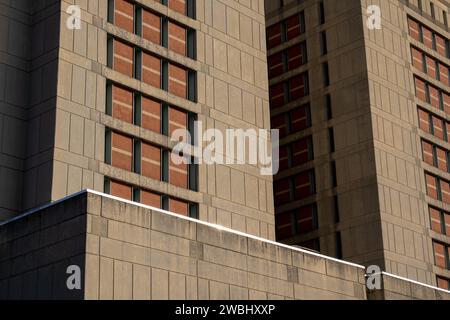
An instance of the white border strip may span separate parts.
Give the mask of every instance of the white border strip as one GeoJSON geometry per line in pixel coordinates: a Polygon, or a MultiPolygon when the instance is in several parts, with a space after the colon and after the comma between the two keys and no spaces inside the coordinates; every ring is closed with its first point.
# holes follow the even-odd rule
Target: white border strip
{"type": "Polygon", "coordinates": [[[96,191],[91,190],[87,189],[86,192],[119,201],[125,203],[148,209],[162,213],[167,214],[173,217],[204,225],[212,228],[242,236],[274,245],[295,251],[309,254],[332,261],[349,265],[355,267],[360,268],[365,270],[364,266],[334,258],[303,249],[287,245],[266,239],[259,237],[235,230],[215,224],[192,218],[179,215],[172,212],[149,206],[139,203],[134,202],[113,196],[96,191]]]}
{"type": "Polygon", "coordinates": [[[245,233],[225,227],[207,222],[192,218],[179,215],[168,211],[134,202],[96,191],[88,189],[86,189],[58,200],[31,210],[25,213],[4,222],[0,223],[0,227],[26,217],[35,213],[51,207],[86,193],[88,194],[92,194],[118,201],[124,203],[155,211],[169,215],[176,218],[185,220],[213,228],[249,238],[284,248],[298,252],[311,255],[328,260],[344,264],[361,269],[365,270],[364,266],[327,256],[311,251],[287,245],[266,239],[245,233]]]}
{"type": "Polygon", "coordinates": [[[435,290],[444,292],[445,293],[450,294],[450,291],[440,288],[430,285],[426,284],[413,280],[396,275],[392,274],[382,271],[381,273],[386,276],[387,276],[401,280],[416,284],[422,286],[430,288],[435,290]]]}

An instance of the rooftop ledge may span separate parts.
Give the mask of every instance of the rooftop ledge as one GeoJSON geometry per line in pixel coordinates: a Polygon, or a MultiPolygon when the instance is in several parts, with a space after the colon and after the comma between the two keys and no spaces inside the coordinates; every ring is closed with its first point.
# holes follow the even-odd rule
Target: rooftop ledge
{"type": "Polygon", "coordinates": [[[0,224],[0,299],[213,299],[360,299],[450,299],[449,291],[383,272],[380,276],[381,287],[377,290],[368,290],[366,286],[366,274],[364,266],[333,258],[303,249],[282,244],[227,228],[90,190],[85,190],[32,210],[0,224]],[[79,290],[67,289],[68,266],[80,267],[83,286],[79,290]]]}

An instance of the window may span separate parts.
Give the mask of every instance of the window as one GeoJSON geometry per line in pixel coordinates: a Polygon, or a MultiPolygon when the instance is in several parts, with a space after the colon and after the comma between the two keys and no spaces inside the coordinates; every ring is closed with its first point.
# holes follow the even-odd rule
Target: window
{"type": "Polygon", "coordinates": [[[339,223],[340,221],[340,215],[339,204],[339,200],[337,195],[336,195],[334,196],[333,197],[333,203],[334,211],[335,223],[339,223]]]}
{"type": "MultiPolygon", "coordinates": [[[[448,40],[444,37],[429,29],[410,17],[408,17],[409,35],[414,39],[425,44],[429,48],[436,51],[441,55],[448,58],[449,54],[448,40]]],[[[447,17],[444,11],[444,23],[447,17]]]]}
{"type": "Polygon", "coordinates": [[[437,88],[428,85],[427,88],[428,101],[432,106],[436,108],[441,109],[440,94],[439,90],[437,88]]]}
{"type": "Polygon", "coordinates": [[[336,258],[341,259],[343,258],[342,251],[342,245],[341,232],[337,232],[336,235],[336,258]]]}
{"type": "Polygon", "coordinates": [[[186,4],[186,0],[163,0],[163,3],[167,3],[168,1],[168,6],[169,8],[182,14],[186,14],[187,12],[186,4]]]}
{"type": "Polygon", "coordinates": [[[294,133],[302,131],[310,127],[311,127],[311,114],[309,105],[304,105],[300,107],[293,110],[289,113],[289,132],[294,133]]]}
{"type": "Polygon", "coordinates": [[[326,110],[327,120],[331,120],[333,117],[332,108],[331,97],[330,95],[326,95],[325,98],[325,106],[326,110]]]}
{"type": "Polygon", "coordinates": [[[308,93],[308,77],[306,72],[296,76],[295,76],[288,81],[289,87],[289,101],[293,101],[301,98],[306,96],[308,93]]]}
{"type": "Polygon", "coordinates": [[[157,208],[161,208],[161,195],[150,191],[144,190],[138,190],[139,198],[134,200],[145,205],[157,208]]]}
{"type": "Polygon", "coordinates": [[[312,138],[311,136],[299,140],[288,145],[281,146],[279,151],[280,171],[286,170],[286,169],[294,167],[301,166],[312,160],[314,156],[313,153],[313,147],[312,138]]]}
{"type": "Polygon", "coordinates": [[[282,114],[271,117],[271,128],[274,129],[278,129],[279,131],[280,138],[282,138],[286,136],[289,132],[287,122],[289,121],[286,114],[284,113],[282,113],[282,114]]]}
{"type": "Polygon", "coordinates": [[[133,159],[134,145],[133,138],[128,136],[107,130],[106,132],[105,155],[105,162],[110,165],[114,167],[128,171],[133,171],[133,159]]]}
{"type": "Polygon", "coordinates": [[[275,218],[276,222],[276,237],[278,241],[286,239],[293,236],[294,234],[293,213],[291,212],[288,212],[284,213],[276,214],[275,218]]]}
{"type": "Polygon", "coordinates": [[[424,56],[422,52],[414,48],[411,48],[412,62],[414,67],[421,71],[425,71],[424,56]]]}
{"type": "Polygon", "coordinates": [[[448,269],[450,269],[449,256],[449,251],[450,247],[446,244],[435,241],[433,241],[433,245],[435,261],[435,265],[441,268],[448,269]]]}
{"type": "Polygon", "coordinates": [[[134,73],[134,49],[133,47],[115,39],[109,37],[108,42],[108,67],[125,75],[129,77],[133,77],[134,73]]]}
{"type": "Polygon", "coordinates": [[[268,27],[266,32],[267,36],[267,43],[268,49],[274,48],[282,43],[282,25],[278,23],[272,26],[268,27]]]}
{"type": "Polygon", "coordinates": [[[137,104],[141,106],[137,112],[140,116],[141,120],[139,124],[145,129],[159,133],[161,133],[161,103],[157,101],[150,98],[145,97],[141,96],[140,103],[137,104]]]}
{"type": "Polygon", "coordinates": [[[450,290],[450,279],[445,278],[438,276],[437,277],[437,286],[442,289],[446,290],[450,290]]]}
{"type": "Polygon", "coordinates": [[[161,88],[161,59],[157,57],[147,53],[142,52],[142,67],[141,71],[142,76],[141,80],[145,83],[157,88],[161,88]]]}
{"type": "Polygon", "coordinates": [[[438,233],[442,233],[445,234],[445,230],[443,227],[442,218],[442,214],[439,210],[432,207],[429,207],[430,222],[431,228],[434,231],[438,233]]]}
{"type": "Polygon", "coordinates": [[[305,21],[304,12],[302,12],[286,19],[281,22],[268,27],[266,30],[267,40],[267,46],[269,50],[285,42],[293,39],[297,37],[305,32],[305,21]]]}
{"type": "Polygon", "coordinates": [[[306,42],[303,42],[299,44],[294,46],[287,49],[287,67],[286,71],[291,70],[293,70],[307,63],[306,42]]]}
{"type": "Polygon", "coordinates": [[[436,34],[435,36],[436,42],[436,48],[438,53],[445,57],[448,57],[447,50],[447,40],[441,36],[436,34]]]}
{"type": "Polygon", "coordinates": [[[429,101],[427,91],[426,83],[422,80],[418,78],[415,78],[415,89],[417,98],[425,102],[427,102],[429,101]]]}
{"type": "Polygon", "coordinates": [[[195,0],[161,0],[162,4],[167,6],[171,9],[179,13],[186,15],[194,20],[196,16],[195,7],[195,0]]]}
{"type": "Polygon", "coordinates": [[[169,157],[169,183],[175,186],[187,189],[189,184],[188,181],[188,165],[182,162],[183,158],[179,155],[176,155],[172,153],[169,157]]]}
{"type": "Polygon", "coordinates": [[[105,181],[105,188],[104,186],[105,193],[127,200],[132,201],[133,199],[133,190],[132,186],[120,182],[107,179],[105,181]]]}
{"type": "Polygon", "coordinates": [[[442,201],[445,203],[450,203],[450,183],[446,181],[439,179],[438,178],[439,183],[439,187],[441,194],[440,196],[442,201]]]}
{"type": "Polygon", "coordinates": [[[446,150],[436,146],[434,146],[434,148],[436,156],[435,156],[437,164],[434,166],[436,166],[441,170],[447,172],[448,172],[448,153],[446,150]]]}
{"type": "Polygon", "coordinates": [[[114,118],[136,125],[148,130],[170,136],[175,129],[188,129],[192,137],[193,131],[193,124],[188,128],[188,119],[195,119],[195,114],[180,110],[162,103],[159,101],[113,83],[107,83],[106,113],[114,118]]]}
{"type": "Polygon", "coordinates": [[[433,175],[429,173],[425,173],[425,176],[427,188],[427,195],[433,199],[441,201],[445,203],[450,204],[450,182],[447,181],[433,175]]]}
{"type": "Polygon", "coordinates": [[[332,186],[333,188],[337,187],[337,172],[336,163],[337,162],[333,161],[330,163],[331,173],[331,180],[332,186]]]}
{"type": "Polygon", "coordinates": [[[325,12],[324,3],[322,0],[319,4],[319,17],[320,21],[319,19],[320,24],[324,24],[325,22],[325,12]]]}
{"type": "Polygon", "coordinates": [[[197,76],[196,72],[169,62],[149,53],[143,51],[139,49],[135,49],[131,46],[111,38],[108,40],[108,67],[128,76],[142,81],[147,84],[157,88],[160,88],[182,98],[195,102],[197,98],[197,76]]]}
{"type": "Polygon", "coordinates": [[[432,58],[428,56],[425,56],[426,66],[426,73],[431,77],[435,79],[439,80],[438,77],[436,61],[432,58]]]}
{"type": "Polygon", "coordinates": [[[301,12],[301,13],[290,17],[285,20],[286,28],[286,35],[287,41],[291,40],[295,38],[305,32],[305,25],[304,12],[301,12]]]}
{"type": "Polygon", "coordinates": [[[424,110],[419,108],[418,110],[419,124],[419,128],[424,131],[428,133],[432,133],[431,124],[431,114],[424,110]]]}
{"type": "Polygon", "coordinates": [[[179,155],[172,155],[169,150],[163,150],[159,147],[107,129],[105,140],[105,163],[114,167],[141,175],[154,180],[167,182],[172,185],[182,188],[193,190],[197,190],[198,172],[197,166],[194,162],[187,164],[178,161],[182,157],[179,155]]]}
{"type": "Polygon", "coordinates": [[[334,134],[334,130],[331,126],[328,130],[329,144],[329,150],[331,153],[335,152],[335,145],[334,134]]]}
{"type": "Polygon", "coordinates": [[[450,213],[441,210],[433,207],[429,207],[431,229],[436,232],[445,235],[450,235],[450,213]]]}
{"type": "Polygon", "coordinates": [[[328,53],[327,48],[327,40],[326,33],[327,32],[323,31],[320,34],[321,43],[320,41],[321,46],[321,53],[322,55],[326,55],[328,53]]]}
{"type": "Polygon", "coordinates": [[[436,177],[433,176],[429,174],[426,174],[426,179],[427,191],[427,195],[432,198],[436,200],[440,200],[439,190],[438,189],[438,185],[436,177]]]}
{"type": "Polygon", "coordinates": [[[314,171],[312,170],[300,174],[294,177],[295,189],[295,199],[300,200],[304,199],[314,194],[315,192],[315,186],[314,171]]]}
{"type": "Polygon", "coordinates": [[[318,228],[317,215],[317,208],[315,203],[313,203],[288,212],[277,213],[275,217],[276,221],[276,234],[277,240],[283,240],[291,237],[295,235],[305,234],[315,230],[318,228]]]}
{"type": "Polygon", "coordinates": [[[272,55],[268,57],[269,77],[269,78],[273,78],[278,76],[284,73],[286,69],[285,68],[285,53],[283,52],[279,52],[279,53],[272,55]]]}
{"type": "Polygon", "coordinates": [[[319,239],[314,239],[312,240],[306,241],[298,244],[298,246],[312,250],[318,252],[320,252],[320,243],[319,239]]]}
{"type": "Polygon", "coordinates": [[[422,141],[422,148],[423,158],[424,162],[425,162],[431,165],[435,166],[436,161],[435,160],[435,155],[433,145],[425,141],[422,141]]]}
{"type": "Polygon", "coordinates": [[[140,12],[141,12],[140,16],[141,16],[137,34],[143,38],[153,43],[161,45],[162,43],[162,33],[161,29],[162,17],[150,11],[141,9],[140,12]]]}
{"type": "Polygon", "coordinates": [[[291,47],[281,52],[279,52],[268,57],[269,74],[269,78],[273,78],[278,76],[288,71],[293,70],[303,65],[307,62],[306,49],[306,44],[307,43],[303,42],[299,44],[291,47]]]}
{"type": "Polygon", "coordinates": [[[129,185],[129,184],[113,180],[107,178],[105,181],[105,186],[104,188],[105,192],[112,195],[126,200],[138,202],[151,207],[165,209],[177,214],[193,218],[198,219],[198,204],[178,199],[165,195],[161,195],[152,191],[143,189],[129,185]]]}
{"type": "Polygon", "coordinates": [[[152,145],[147,143],[142,142],[140,145],[141,148],[140,153],[140,165],[140,169],[141,169],[139,173],[144,176],[152,179],[160,181],[161,179],[161,148],[152,145]]]}
{"type": "Polygon", "coordinates": [[[186,69],[175,64],[169,63],[168,68],[168,92],[185,99],[187,98],[187,79],[188,75],[186,69]]]}
{"type": "Polygon", "coordinates": [[[289,168],[291,165],[290,161],[291,159],[291,155],[292,151],[290,145],[285,145],[287,146],[280,146],[279,151],[279,168],[280,172],[285,170],[289,168]]]}
{"type": "Polygon", "coordinates": [[[295,142],[291,145],[291,162],[292,166],[300,166],[305,164],[310,161],[314,159],[313,148],[312,138],[311,136],[299,140],[295,142]]]}
{"type": "Polygon", "coordinates": [[[275,192],[274,196],[275,200],[275,205],[280,205],[285,203],[291,201],[293,190],[293,186],[292,182],[290,178],[279,180],[278,180],[274,182],[274,188],[275,192]]]}
{"type": "Polygon", "coordinates": [[[409,35],[414,39],[421,42],[421,32],[420,28],[421,28],[420,24],[416,21],[408,17],[409,35]]]}
{"type": "Polygon", "coordinates": [[[186,49],[187,47],[187,41],[186,43],[187,35],[187,29],[175,23],[169,21],[168,26],[168,48],[173,51],[182,55],[186,55],[187,53],[186,49]]]}
{"type": "Polygon", "coordinates": [[[106,113],[114,118],[130,123],[133,123],[133,113],[134,95],[133,91],[124,88],[116,85],[109,84],[107,87],[107,102],[106,113]]]}
{"type": "Polygon", "coordinates": [[[422,142],[423,158],[424,162],[428,164],[438,168],[443,171],[447,172],[449,171],[448,160],[449,158],[448,151],[433,144],[429,142],[423,140],[422,142]]]}
{"type": "Polygon", "coordinates": [[[428,47],[429,49],[433,49],[433,34],[431,30],[424,26],[422,26],[422,32],[423,42],[427,48],[428,47]]]}
{"type": "Polygon", "coordinates": [[[286,93],[285,93],[287,90],[284,82],[270,86],[269,92],[270,94],[270,103],[271,109],[274,109],[280,107],[285,104],[286,100],[287,101],[286,97],[286,93]]]}
{"type": "Polygon", "coordinates": [[[328,63],[324,63],[322,64],[322,68],[323,78],[324,86],[327,87],[330,85],[329,71],[329,67],[328,63]]]}
{"type": "Polygon", "coordinates": [[[161,132],[161,109],[160,102],[141,95],[130,90],[114,84],[107,84],[107,100],[106,113],[116,119],[117,119],[140,126],[146,129],[159,133],[161,132]]]}
{"type": "Polygon", "coordinates": [[[425,73],[429,76],[435,79],[440,81],[447,86],[449,85],[449,67],[439,62],[433,58],[414,48],[411,48],[412,62],[413,66],[420,71],[425,73]]]}
{"type": "Polygon", "coordinates": [[[174,198],[167,196],[163,196],[162,201],[162,205],[163,209],[184,216],[198,219],[198,204],[192,203],[179,199],[174,198]]]}
{"type": "Polygon", "coordinates": [[[172,198],[170,198],[169,201],[169,206],[168,210],[171,212],[173,212],[183,216],[189,216],[189,203],[184,201],[172,198]]]}
{"type": "Polygon", "coordinates": [[[108,21],[125,30],[129,32],[134,32],[134,26],[135,24],[134,19],[135,11],[134,6],[131,2],[123,0],[117,0],[113,1],[109,1],[109,10],[108,21]]]}
{"type": "MultiPolygon", "coordinates": [[[[108,22],[112,23],[117,26],[131,33],[134,33],[144,39],[165,47],[173,51],[191,58],[195,60],[195,30],[170,21],[167,18],[125,0],[109,0],[108,15],[108,22]]],[[[161,1],[166,5],[168,4],[170,8],[174,10],[193,17],[195,13],[194,4],[195,0],[171,0],[169,1],[161,1]]]]}
{"type": "Polygon", "coordinates": [[[434,116],[432,116],[432,129],[433,135],[437,137],[442,140],[445,140],[444,125],[443,120],[434,116]]]}
{"type": "Polygon", "coordinates": [[[438,63],[438,69],[439,79],[444,85],[448,86],[449,84],[449,69],[447,66],[440,63],[438,63]]]}
{"type": "Polygon", "coordinates": [[[298,234],[305,234],[312,231],[316,230],[318,228],[317,215],[317,209],[315,204],[311,205],[305,206],[293,211],[295,215],[296,220],[296,224],[295,233],[298,234]]]}

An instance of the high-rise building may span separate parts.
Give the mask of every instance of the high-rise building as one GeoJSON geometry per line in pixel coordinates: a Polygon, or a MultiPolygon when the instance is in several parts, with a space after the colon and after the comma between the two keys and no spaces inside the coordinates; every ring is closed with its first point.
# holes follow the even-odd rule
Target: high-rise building
{"type": "Polygon", "coordinates": [[[445,111],[448,82],[448,28],[439,23],[445,1],[434,2],[432,19],[412,1],[380,0],[381,29],[369,30],[366,26],[368,1],[346,0],[265,1],[261,0],[0,0],[0,299],[390,299],[395,298],[448,299],[448,289],[449,249],[445,179],[442,158],[446,137],[445,111]],[[280,172],[274,177],[267,175],[267,161],[251,142],[270,147],[272,140],[260,134],[272,126],[281,131],[280,172]],[[178,140],[170,137],[181,128],[197,141],[174,157],[178,140]],[[375,265],[390,273],[377,273],[379,287],[366,287],[367,265],[375,265]],[[244,138],[244,160],[239,156],[238,141],[229,149],[230,128],[244,138]],[[213,161],[194,151],[210,146],[215,141],[213,161]],[[421,70],[411,58],[410,53],[422,56],[421,70]],[[189,163],[179,162],[180,158],[198,159],[189,163]],[[436,94],[440,100],[439,109],[433,105],[436,94]],[[429,127],[419,126],[419,119],[429,127]],[[277,239],[293,246],[272,241],[277,239]]]}
{"type": "Polygon", "coordinates": [[[293,245],[307,246],[324,254],[367,265],[378,265],[388,272],[448,289],[450,284],[450,214],[450,174],[448,137],[450,133],[449,32],[449,2],[442,0],[403,1],[393,0],[369,1],[342,0],[268,1],[266,5],[267,37],[272,127],[280,129],[281,142],[280,153],[280,171],[274,179],[274,188],[277,240],[293,245]]]}
{"type": "Polygon", "coordinates": [[[0,98],[6,104],[2,116],[2,137],[0,221],[40,205],[57,200],[84,189],[91,189],[221,225],[274,240],[274,227],[272,177],[260,175],[259,165],[205,164],[178,164],[170,152],[177,143],[169,139],[176,129],[186,129],[194,136],[195,120],[202,123],[203,131],[214,128],[225,134],[225,129],[269,129],[270,124],[267,87],[264,8],[262,2],[222,2],[179,0],[149,1],[96,0],[83,2],[63,1],[28,1],[5,3],[1,21],[1,49],[5,53],[1,66],[2,94],[0,98]]]}

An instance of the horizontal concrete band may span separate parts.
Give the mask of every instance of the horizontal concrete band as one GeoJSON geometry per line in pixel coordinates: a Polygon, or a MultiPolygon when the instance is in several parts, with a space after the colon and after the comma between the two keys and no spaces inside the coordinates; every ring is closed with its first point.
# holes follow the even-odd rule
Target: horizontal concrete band
{"type": "Polygon", "coordinates": [[[134,205],[140,207],[167,214],[177,218],[182,219],[218,229],[238,235],[250,238],[274,245],[303,253],[309,254],[318,257],[332,261],[334,261],[365,270],[364,266],[342,260],[319,254],[315,252],[283,244],[284,243],[275,242],[238,231],[218,225],[195,219],[178,215],[174,213],[154,207],[148,206],[140,203],[134,202],[89,189],[86,189],[63,198],[59,200],[39,207],[31,210],[23,214],[6,221],[0,224],[0,227],[14,221],[19,220],[27,216],[43,210],[49,208],[73,198],[75,198],[83,194],[92,194],[112,199],[121,202],[134,205]]]}
{"type": "Polygon", "coordinates": [[[382,272],[381,290],[367,290],[364,266],[343,261],[298,248],[285,245],[205,222],[180,216],[167,211],[135,203],[90,190],[84,190],[60,200],[35,209],[0,225],[0,298],[42,298],[113,299],[329,299],[450,299],[450,292],[382,272]],[[84,267],[85,286],[84,291],[75,295],[67,292],[64,280],[66,264],[72,262],[84,267]],[[37,285],[50,288],[47,294],[30,292],[37,284],[29,285],[32,274],[44,282],[37,285]]]}

